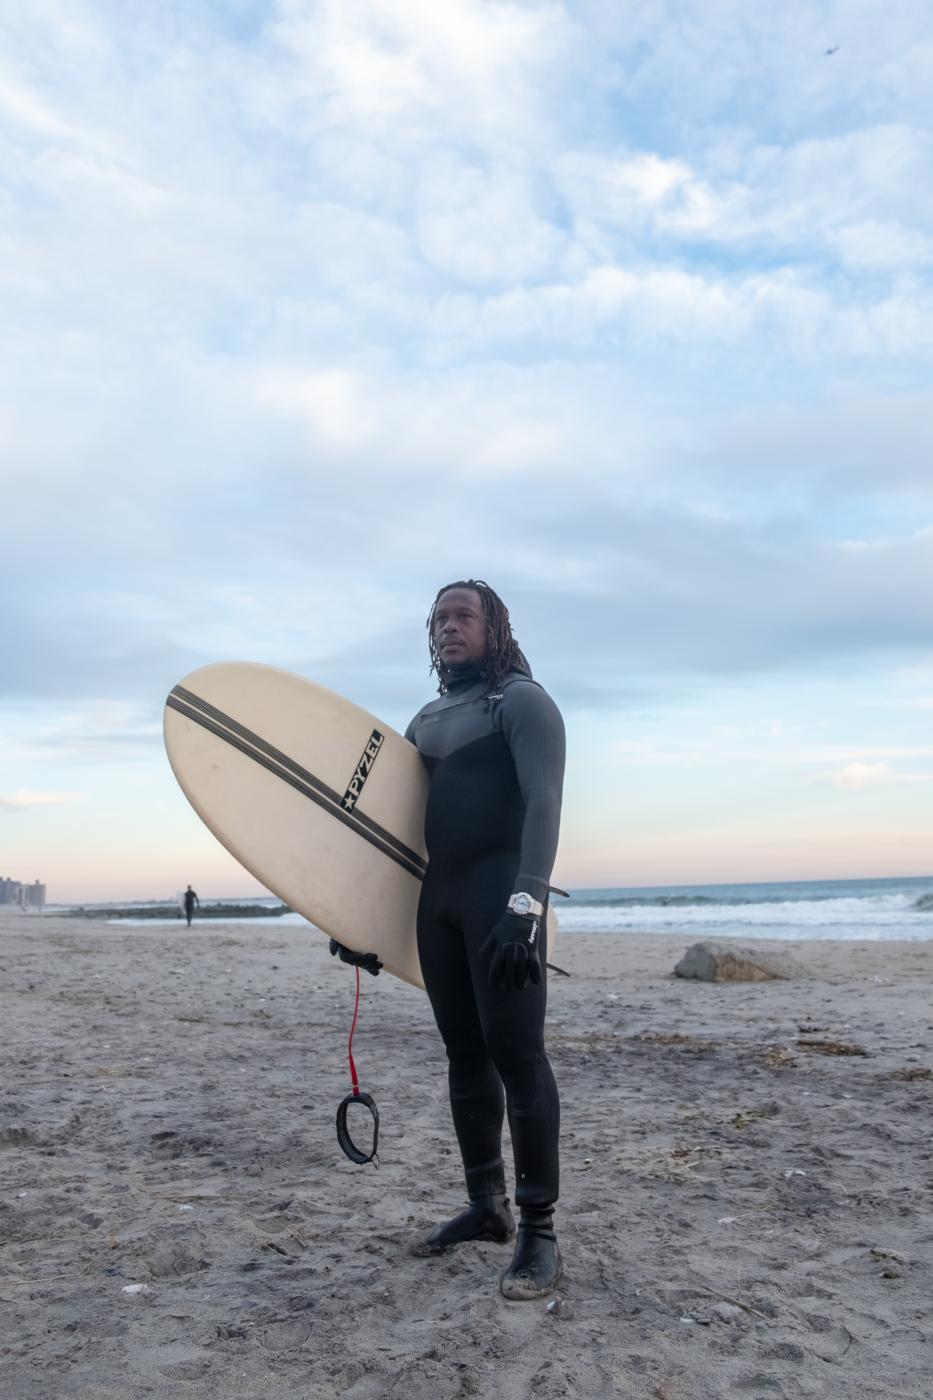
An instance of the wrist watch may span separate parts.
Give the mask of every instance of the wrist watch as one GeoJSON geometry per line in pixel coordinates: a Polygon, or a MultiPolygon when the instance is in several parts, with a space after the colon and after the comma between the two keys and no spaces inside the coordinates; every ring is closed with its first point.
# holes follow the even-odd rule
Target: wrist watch
{"type": "Polygon", "coordinates": [[[540,918],[544,913],[544,904],[534,899],[528,892],[517,892],[510,897],[507,908],[512,912],[524,916],[530,915],[540,918]]]}

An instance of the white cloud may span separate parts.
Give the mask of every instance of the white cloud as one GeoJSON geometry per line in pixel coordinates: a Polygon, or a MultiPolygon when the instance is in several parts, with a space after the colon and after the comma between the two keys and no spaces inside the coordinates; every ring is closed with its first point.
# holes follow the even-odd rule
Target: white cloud
{"type": "MultiPolygon", "coordinates": [[[[762,258],[798,269],[798,277],[817,285],[812,264],[833,260],[849,271],[895,274],[929,265],[931,254],[929,228],[933,212],[933,137],[925,130],[892,122],[830,137],[802,139],[787,146],[735,143],[726,162],[716,147],[695,153],[693,162],[635,150],[624,155],[566,152],[555,175],[578,227],[578,235],[597,256],[605,256],[619,236],[626,236],[659,261],[662,250],[677,258],[683,244],[699,241],[716,246],[731,263],[762,258]]],[[[853,300],[852,286],[832,289],[843,307],[853,300]]]]}
{"type": "Polygon", "coordinates": [[[244,377],[247,385],[251,385],[258,406],[275,414],[295,418],[307,425],[315,442],[339,452],[347,452],[365,445],[374,445],[377,437],[370,403],[368,412],[364,411],[365,389],[362,377],[351,370],[337,368],[323,369],[302,368],[279,365],[251,371],[244,377]]]}
{"type": "Polygon", "coordinates": [[[576,459],[582,471],[597,450],[598,429],[581,424],[578,394],[558,372],[524,373],[504,367],[478,367],[470,373],[448,374],[442,368],[404,375],[363,359],[317,364],[278,360],[244,366],[235,362],[198,359],[179,363],[194,396],[221,421],[227,415],[235,422],[300,430],[307,455],[307,479],[331,463],[343,470],[354,464],[363,477],[371,477],[374,496],[389,472],[414,482],[428,474],[440,482],[458,481],[473,470],[483,475],[535,473],[558,476],[576,459]]]}
{"type": "Polygon", "coordinates": [[[21,789],[8,796],[0,795],[0,807],[18,809],[40,806],[60,805],[82,800],[82,794],[67,792],[33,791],[21,789]]]}
{"type": "MultiPolygon", "coordinates": [[[[92,700],[77,706],[72,702],[61,705],[46,702],[23,709],[8,703],[4,709],[3,739],[0,743],[0,761],[6,764],[10,773],[20,770],[26,765],[86,762],[91,766],[106,760],[124,761],[151,751],[154,744],[161,740],[161,725],[151,706],[116,700],[92,700]]],[[[56,801],[77,800],[79,795],[52,793],[56,801]]],[[[35,793],[26,793],[29,798],[37,798],[35,793]]]]}
{"type": "MultiPolygon", "coordinates": [[[[895,492],[927,494],[933,484],[929,467],[933,443],[933,396],[924,388],[884,394],[877,384],[859,390],[852,385],[832,387],[817,403],[789,402],[786,397],[737,412],[726,421],[711,422],[706,439],[701,426],[683,455],[685,479],[705,481],[712,490],[716,482],[734,504],[737,494],[750,501],[776,498],[779,488],[792,497],[816,499],[824,505],[836,497],[864,498],[874,496],[878,511],[884,501],[892,520],[901,525],[917,522],[918,516],[915,506],[902,515],[895,492]]],[[[878,516],[880,528],[888,523],[884,512],[878,516]]]]}
{"type": "Polygon", "coordinates": [[[830,238],[838,250],[840,259],[844,266],[856,271],[897,272],[923,268],[933,263],[933,238],[919,229],[906,227],[896,221],[868,220],[864,222],[841,226],[830,238]]]}
{"type": "MultiPolygon", "coordinates": [[[[638,596],[645,616],[625,623],[645,665],[667,654],[693,669],[916,643],[927,627],[928,538],[857,516],[844,531],[860,548],[840,550],[821,514],[828,496],[846,501],[928,489],[929,405],[919,390],[933,347],[933,299],[921,256],[930,209],[930,141],[911,102],[878,104],[865,33],[886,65],[896,62],[895,41],[862,14],[840,68],[801,51],[803,6],[746,14],[731,4],[652,4],[622,19],[606,4],[572,17],[560,3],[281,0],[242,40],[229,13],[172,9],[170,19],[37,0],[8,32],[8,235],[0,259],[17,333],[0,351],[0,454],[19,523],[11,579],[54,537],[59,551],[37,584],[19,642],[44,687],[109,666],[149,683],[159,634],[177,639],[169,665],[183,664],[198,635],[177,595],[207,594],[256,569],[261,617],[287,589],[279,570],[310,587],[301,522],[312,519],[329,547],[365,500],[384,532],[366,567],[428,571],[437,534],[450,528],[516,582],[555,579],[599,602],[593,635],[638,596]],[[67,666],[46,662],[59,589],[77,631],[54,641],[67,666]],[[513,520],[534,511],[536,539],[516,543],[513,520]],[[907,607],[893,582],[901,568],[912,583],[907,607]],[[148,655],[126,655],[130,631],[148,655]]],[[[918,11],[908,3],[889,24],[912,43],[918,11]]],[[[245,635],[222,615],[217,640],[245,635]]]]}
{"type": "Polygon", "coordinates": [[[839,744],[818,746],[800,752],[797,757],[802,762],[824,762],[848,756],[852,760],[846,768],[888,769],[887,759],[897,760],[908,758],[933,758],[933,745],[890,745],[856,746],[839,744]]]}
{"type": "Polygon", "coordinates": [[[277,72],[274,86],[266,76],[254,86],[254,99],[265,114],[281,122],[298,119],[309,133],[326,128],[353,130],[387,148],[404,149],[414,140],[432,142],[447,134],[497,148],[504,144],[520,144],[536,126],[536,110],[541,99],[533,79],[558,56],[568,28],[562,5],[550,4],[526,6],[474,0],[401,0],[364,0],[351,6],[336,0],[279,0],[279,17],[268,32],[292,64],[277,72]]]}
{"type": "Polygon", "coordinates": [[[70,143],[75,139],[75,132],[69,123],[58,116],[15,71],[5,64],[0,70],[0,110],[16,125],[40,136],[70,143]]]}
{"type": "Polygon", "coordinates": [[[539,278],[555,269],[569,242],[566,234],[535,210],[535,196],[525,175],[503,168],[487,170],[446,162],[430,164],[422,182],[422,209],[417,220],[417,241],[430,265],[464,281],[509,285],[539,278]]]}
{"type": "MultiPolygon", "coordinates": [[[[734,746],[724,741],[705,740],[661,747],[655,741],[637,740],[615,740],[608,747],[609,751],[629,764],[679,766],[707,763],[718,767],[751,765],[773,767],[785,772],[793,768],[821,767],[829,762],[850,760],[830,775],[835,784],[845,787],[859,787],[881,780],[901,781],[911,776],[892,768],[891,761],[933,757],[933,746],[844,745],[771,743],[734,746]]],[[[771,726],[775,740],[781,737],[780,726],[771,726]]]]}
{"type": "Polygon", "coordinates": [[[887,763],[863,763],[855,762],[832,774],[832,780],[836,786],[855,790],[879,784],[902,784],[909,785],[933,782],[933,772],[893,772],[887,763]]]}

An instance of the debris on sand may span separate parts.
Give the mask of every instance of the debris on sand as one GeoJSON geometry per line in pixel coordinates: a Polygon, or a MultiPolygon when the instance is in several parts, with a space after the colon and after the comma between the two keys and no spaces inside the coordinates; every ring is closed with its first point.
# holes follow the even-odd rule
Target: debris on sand
{"type": "Polygon", "coordinates": [[[868,1056],[868,1051],[858,1044],[826,1040],[798,1039],[795,1043],[799,1047],[810,1052],[836,1056],[868,1056]]]}
{"type": "Polygon", "coordinates": [[[742,1130],[752,1122],[764,1119],[774,1119],[780,1112],[780,1106],[774,1103],[770,1103],[762,1106],[741,1110],[730,1119],[731,1126],[738,1130],[742,1130]]]}
{"type": "Polygon", "coordinates": [[[681,1033],[665,1033],[645,1032],[628,1037],[632,1043],[661,1046],[674,1046],[692,1050],[708,1051],[718,1048],[718,1043],[713,1041],[681,1033]]]}

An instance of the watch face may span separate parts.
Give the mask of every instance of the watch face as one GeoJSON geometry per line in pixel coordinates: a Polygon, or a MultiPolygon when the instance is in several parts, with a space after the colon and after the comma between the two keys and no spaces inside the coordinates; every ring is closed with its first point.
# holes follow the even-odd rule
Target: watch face
{"type": "Polygon", "coordinates": [[[514,908],[516,912],[523,913],[527,913],[530,909],[531,905],[531,901],[528,895],[524,894],[520,894],[514,898],[514,908]]]}

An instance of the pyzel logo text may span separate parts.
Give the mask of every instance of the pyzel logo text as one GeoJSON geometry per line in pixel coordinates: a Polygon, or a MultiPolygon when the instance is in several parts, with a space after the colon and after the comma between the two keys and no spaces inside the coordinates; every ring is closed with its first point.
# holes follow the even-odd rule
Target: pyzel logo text
{"type": "Polygon", "coordinates": [[[356,770],[342,799],[342,806],[348,811],[352,811],[355,807],[374,762],[384,742],[384,735],[374,728],[357,765],[356,770]]]}

